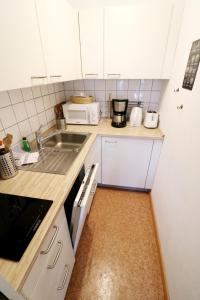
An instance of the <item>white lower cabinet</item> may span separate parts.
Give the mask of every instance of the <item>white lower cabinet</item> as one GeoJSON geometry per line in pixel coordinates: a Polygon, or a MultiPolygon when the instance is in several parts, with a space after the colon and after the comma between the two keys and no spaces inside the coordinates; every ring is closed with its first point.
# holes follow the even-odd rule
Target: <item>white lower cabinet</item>
{"type": "Polygon", "coordinates": [[[64,300],[67,288],[73,268],[75,260],[68,228],[66,219],[63,207],[52,227],[51,231],[46,238],[41,248],[40,253],[34,264],[30,273],[22,289],[21,293],[25,299],[36,300],[64,300]]]}
{"type": "Polygon", "coordinates": [[[154,151],[154,140],[150,139],[133,138],[119,137],[102,137],[102,184],[115,186],[144,189],[151,189],[152,186],[156,168],[158,162],[159,152],[161,147],[154,151]],[[152,153],[154,153],[153,162],[152,159],[152,153]]]}

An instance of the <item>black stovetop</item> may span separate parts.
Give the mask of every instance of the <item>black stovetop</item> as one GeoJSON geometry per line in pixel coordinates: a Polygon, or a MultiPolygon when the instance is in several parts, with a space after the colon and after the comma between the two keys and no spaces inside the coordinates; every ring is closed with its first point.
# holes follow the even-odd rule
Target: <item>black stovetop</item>
{"type": "Polygon", "coordinates": [[[15,261],[19,261],[45,216],[53,201],[19,196],[4,194],[0,193],[0,257],[6,259],[15,261]]]}

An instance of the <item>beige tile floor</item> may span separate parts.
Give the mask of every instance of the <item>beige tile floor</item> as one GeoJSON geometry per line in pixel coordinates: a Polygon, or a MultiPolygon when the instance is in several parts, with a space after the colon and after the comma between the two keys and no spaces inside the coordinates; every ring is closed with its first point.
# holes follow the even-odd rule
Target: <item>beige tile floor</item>
{"type": "Polygon", "coordinates": [[[98,188],[93,203],[90,213],[85,225],[76,255],[76,261],[66,297],[66,300],[161,300],[166,299],[164,292],[159,255],[151,210],[149,193],[126,191],[102,188],[98,188]]]}

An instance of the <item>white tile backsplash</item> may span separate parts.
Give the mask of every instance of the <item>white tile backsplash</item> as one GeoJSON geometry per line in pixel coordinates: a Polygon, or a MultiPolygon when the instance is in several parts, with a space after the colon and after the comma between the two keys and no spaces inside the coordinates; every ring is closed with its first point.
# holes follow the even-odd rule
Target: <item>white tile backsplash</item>
{"type": "Polygon", "coordinates": [[[27,101],[33,99],[33,95],[32,90],[29,86],[28,88],[24,88],[22,90],[21,88],[22,94],[24,101],[27,101]]]}
{"type": "MultiPolygon", "coordinates": [[[[6,134],[7,131],[14,135],[13,142],[14,147],[20,142],[22,136],[26,136],[31,141],[35,136],[35,132],[42,124],[44,130],[50,128],[55,122],[54,107],[56,103],[66,100],[64,87],[64,83],[60,82],[55,84],[50,84],[43,86],[37,86],[0,92],[0,138],[3,138],[6,134]],[[44,104],[44,99],[46,99],[45,102],[45,107],[44,104]],[[42,98],[42,93],[45,94],[42,98]],[[46,119],[48,114],[48,120],[46,119]]],[[[72,84],[73,87],[73,81],[72,84]]]]}
{"type": "Polygon", "coordinates": [[[13,89],[15,90],[11,90],[8,92],[11,100],[11,103],[14,104],[18,103],[23,101],[22,93],[20,89],[13,89]]]}
{"type": "Polygon", "coordinates": [[[27,114],[24,102],[23,102],[13,105],[13,109],[17,122],[20,122],[26,119],[27,119],[27,114]]]}
{"type": "Polygon", "coordinates": [[[89,90],[94,91],[95,89],[95,80],[89,79],[85,79],[84,82],[84,88],[85,90],[89,90]]]}
{"type": "Polygon", "coordinates": [[[162,85],[162,80],[153,80],[152,90],[155,91],[161,91],[162,85]]]}
{"type": "Polygon", "coordinates": [[[29,120],[25,120],[19,123],[18,124],[20,132],[22,137],[26,137],[31,133],[31,129],[30,125],[29,120]]]}
{"type": "Polygon", "coordinates": [[[64,83],[64,89],[70,91],[70,90],[74,90],[74,86],[73,82],[75,81],[68,81],[64,83]]]}
{"type": "Polygon", "coordinates": [[[47,85],[43,85],[40,87],[42,96],[48,95],[48,89],[47,85]]]}
{"type": "Polygon", "coordinates": [[[116,91],[117,89],[117,81],[114,79],[108,79],[110,80],[106,80],[106,90],[109,91],[116,91]]]}
{"type": "Polygon", "coordinates": [[[28,117],[31,117],[37,114],[36,108],[34,100],[29,100],[31,101],[26,101],[25,104],[26,109],[28,117]]]}
{"type": "Polygon", "coordinates": [[[152,89],[152,80],[146,80],[142,79],[140,82],[140,90],[143,91],[151,91],[152,89]]]}
{"type": "Polygon", "coordinates": [[[105,102],[106,100],[106,94],[104,89],[104,91],[98,90],[96,91],[95,92],[95,100],[98,102],[103,102],[101,101],[105,102]]]}
{"type": "Polygon", "coordinates": [[[47,109],[49,109],[51,106],[50,99],[49,95],[47,95],[43,97],[44,104],[44,108],[47,109]]]}
{"type": "Polygon", "coordinates": [[[47,87],[49,95],[50,94],[54,93],[54,85],[52,84],[48,84],[47,87]]]}
{"type": "Polygon", "coordinates": [[[77,91],[81,91],[85,89],[84,84],[84,80],[75,80],[74,83],[74,90],[77,91]]]}
{"type": "Polygon", "coordinates": [[[100,102],[102,112],[104,117],[109,116],[110,107],[110,103],[108,103],[110,100],[109,95],[111,95],[111,99],[118,98],[123,98],[129,100],[129,112],[132,106],[136,105],[138,101],[142,101],[142,106],[147,109],[152,102],[153,107],[158,109],[160,101],[162,84],[162,80],[152,79],[145,80],[143,79],[106,79],[108,80],[102,79],[88,79],[86,80],[78,80],[66,82],[64,84],[65,92],[65,96],[68,101],[70,100],[70,96],[80,94],[81,91],[87,95],[93,95],[95,101],[100,102]]]}
{"type": "Polygon", "coordinates": [[[35,98],[40,97],[42,95],[41,92],[40,86],[34,86],[33,88],[32,86],[32,91],[34,99],[35,98]]]}
{"type": "Polygon", "coordinates": [[[22,137],[18,126],[16,123],[15,125],[10,127],[5,130],[6,134],[8,133],[13,135],[13,145],[17,143],[21,140],[22,137]]]}
{"type": "Polygon", "coordinates": [[[30,124],[32,131],[33,132],[37,131],[40,125],[39,123],[39,119],[37,115],[35,116],[34,116],[29,119],[30,123],[30,124]]]}
{"type": "Polygon", "coordinates": [[[131,80],[128,80],[128,89],[131,91],[135,91],[140,89],[140,80],[133,79],[129,79],[131,80]]]}
{"type": "Polygon", "coordinates": [[[13,111],[13,107],[11,106],[7,106],[9,107],[2,108],[0,111],[0,117],[2,124],[4,128],[4,129],[9,127],[17,123],[16,118],[13,111]]]}
{"type": "Polygon", "coordinates": [[[0,92],[0,108],[5,107],[11,104],[10,98],[8,92],[4,91],[0,92]]]}
{"type": "Polygon", "coordinates": [[[44,98],[40,97],[36,99],[35,100],[35,104],[37,113],[40,113],[44,111],[45,110],[44,105],[43,99],[44,98]]]}
{"type": "Polygon", "coordinates": [[[122,90],[124,91],[117,91],[116,95],[117,93],[117,98],[122,99],[127,99],[128,97],[128,91],[126,90],[122,90]]]}
{"type": "Polygon", "coordinates": [[[120,79],[118,80],[117,81],[117,91],[127,91],[128,89],[128,80],[124,80],[120,79]]]}
{"type": "Polygon", "coordinates": [[[135,90],[131,91],[128,91],[128,100],[131,101],[139,101],[139,91],[133,91],[135,90]]]}
{"type": "Polygon", "coordinates": [[[95,91],[105,91],[106,87],[105,82],[107,82],[103,79],[97,79],[99,80],[95,80],[95,91]]]}

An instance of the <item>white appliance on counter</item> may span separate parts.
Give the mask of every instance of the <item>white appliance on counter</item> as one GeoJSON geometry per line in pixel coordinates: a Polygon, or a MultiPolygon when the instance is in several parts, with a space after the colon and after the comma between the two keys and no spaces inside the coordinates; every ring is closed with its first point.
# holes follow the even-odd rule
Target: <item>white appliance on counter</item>
{"type": "Polygon", "coordinates": [[[132,108],[130,116],[130,125],[134,127],[139,127],[141,125],[142,121],[142,108],[138,106],[139,107],[136,107],[132,108]]]}
{"type": "Polygon", "coordinates": [[[97,185],[97,181],[96,179],[98,167],[98,163],[94,164],[85,171],[83,166],[65,202],[64,206],[71,237],[73,247],[75,254],[77,249],[86,218],[90,210],[90,209],[96,189],[97,185]]]}
{"type": "Polygon", "coordinates": [[[144,123],[143,123],[146,128],[157,128],[158,126],[159,116],[158,112],[154,111],[146,111],[144,121],[144,123]]]}
{"type": "Polygon", "coordinates": [[[99,103],[95,102],[96,103],[82,104],[67,103],[63,105],[63,110],[65,119],[67,124],[83,124],[96,125],[99,123],[100,119],[100,107],[99,103]]]}

